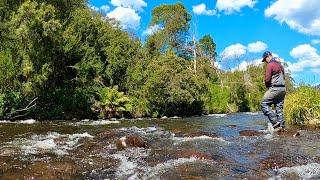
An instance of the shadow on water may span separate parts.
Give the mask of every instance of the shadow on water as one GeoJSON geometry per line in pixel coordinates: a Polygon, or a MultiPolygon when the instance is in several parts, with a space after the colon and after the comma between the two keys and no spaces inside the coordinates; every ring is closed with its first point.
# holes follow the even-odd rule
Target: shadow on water
{"type": "Polygon", "coordinates": [[[294,179],[320,178],[320,134],[318,130],[288,128],[277,132],[268,129],[267,121],[261,113],[237,113],[226,115],[211,115],[198,117],[182,118],[147,119],[111,121],[94,121],[86,120],[78,122],[54,121],[27,123],[14,123],[4,122],[0,123],[0,177],[4,179],[109,179],[178,179],[247,178],[251,179],[264,178],[279,179],[283,178],[294,179]]]}

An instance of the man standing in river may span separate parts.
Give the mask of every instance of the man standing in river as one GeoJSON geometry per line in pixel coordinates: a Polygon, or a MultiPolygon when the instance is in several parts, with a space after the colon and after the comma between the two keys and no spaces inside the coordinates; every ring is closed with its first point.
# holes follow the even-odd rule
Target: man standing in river
{"type": "Polygon", "coordinates": [[[261,107],[264,114],[265,115],[269,118],[269,120],[272,124],[274,129],[280,128],[284,128],[285,126],[285,122],[283,112],[283,108],[284,100],[286,93],[285,80],[285,76],[284,69],[280,62],[278,58],[274,58],[271,52],[267,51],[263,53],[263,57],[262,62],[268,63],[267,64],[267,66],[265,74],[264,81],[265,85],[268,89],[265,93],[263,99],[261,103],[261,107]],[[270,106],[274,105],[276,109],[275,113],[270,106]]]}

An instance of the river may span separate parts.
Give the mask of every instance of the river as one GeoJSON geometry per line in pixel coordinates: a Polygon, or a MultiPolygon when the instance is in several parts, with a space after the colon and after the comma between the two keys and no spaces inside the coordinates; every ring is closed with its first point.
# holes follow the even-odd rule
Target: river
{"type": "Polygon", "coordinates": [[[75,121],[46,121],[38,122],[31,120],[13,122],[5,121],[0,121],[0,179],[7,179],[245,179],[320,179],[320,131],[313,129],[298,129],[289,126],[285,131],[274,132],[268,123],[266,118],[260,113],[236,113],[234,114],[210,115],[198,117],[180,118],[179,117],[154,119],[112,120],[93,121],[89,120],[75,121]]]}

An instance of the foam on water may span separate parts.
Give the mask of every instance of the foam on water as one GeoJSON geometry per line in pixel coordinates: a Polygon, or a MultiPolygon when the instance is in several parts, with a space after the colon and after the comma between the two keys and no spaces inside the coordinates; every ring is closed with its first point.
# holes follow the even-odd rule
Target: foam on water
{"type": "Polygon", "coordinates": [[[129,159],[128,157],[121,154],[115,154],[111,157],[115,157],[114,158],[119,160],[120,162],[120,164],[116,173],[116,176],[119,177],[123,176],[124,175],[132,175],[134,174],[136,169],[137,169],[138,165],[136,162],[129,161],[129,159]]]}
{"type": "Polygon", "coordinates": [[[146,136],[150,135],[154,136],[155,135],[161,137],[167,137],[169,138],[174,136],[174,134],[161,128],[157,127],[137,128],[139,127],[134,126],[133,127],[127,128],[120,128],[120,131],[130,132],[137,133],[142,136],[146,136]]]}
{"type": "MultiPolygon", "coordinates": [[[[149,156],[149,150],[148,150],[141,148],[129,148],[123,151],[120,151],[116,154],[109,156],[119,160],[120,164],[117,169],[116,176],[117,177],[121,179],[123,178],[130,179],[136,179],[138,174],[138,172],[145,171],[146,167],[147,167],[146,162],[143,161],[143,158],[149,156]]],[[[105,155],[108,156],[110,155],[105,155]]]]}
{"type": "Polygon", "coordinates": [[[25,124],[32,124],[36,123],[36,120],[32,119],[27,119],[29,120],[24,120],[18,121],[18,123],[25,124]]]}
{"type": "Polygon", "coordinates": [[[305,179],[316,178],[320,178],[320,164],[316,163],[311,163],[309,164],[300,166],[288,167],[284,167],[277,170],[278,174],[279,173],[281,174],[277,176],[274,178],[281,179],[281,175],[284,174],[291,173],[295,173],[301,177],[299,178],[305,179]]]}
{"type": "Polygon", "coordinates": [[[81,121],[76,123],[76,125],[90,125],[94,126],[101,125],[118,124],[120,123],[120,121],[114,120],[104,120],[92,121],[85,119],[87,120],[83,120],[81,121]]]}
{"type": "Polygon", "coordinates": [[[268,140],[271,140],[274,136],[274,129],[271,123],[268,123],[268,126],[266,130],[262,130],[260,131],[266,134],[265,136],[264,134],[264,138],[268,140]]]}
{"type": "Polygon", "coordinates": [[[146,150],[142,148],[133,148],[129,149],[125,149],[127,150],[117,152],[117,154],[109,155],[104,155],[107,156],[112,157],[119,160],[120,162],[116,172],[116,177],[119,179],[157,179],[158,175],[162,174],[171,169],[177,166],[187,163],[198,162],[202,162],[201,160],[197,159],[194,157],[186,158],[182,158],[169,160],[163,163],[160,163],[153,167],[148,165],[143,159],[148,156],[149,156],[149,150],[146,150]]]}
{"type": "MultiPolygon", "coordinates": [[[[6,149],[8,150],[3,152],[8,152],[15,153],[16,150],[20,151],[20,153],[26,155],[33,154],[46,153],[50,152],[55,154],[59,156],[67,155],[68,154],[68,150],[71,150],[77,147],[78,143],[79,140],[85,138],[92,138],[94,137],[87,133],[77,134],[66,134],[62,135],[56,132],[50,132],[45,135],[33,135],[29,138],[17,138],[14,140],[5,144],[2,149],[6,149]],[[61,140],[60,141],[62,142],[55,142],[57,141],[61,140]],[[14,149],[11,152],[10,149],[14,149]]],[[[5,155],[9,155],[8,153],[5,155]]]]}
{"type": "Polygon", "coordinates": [[[213,140],[222,142],[226,143],[230,143],[222,138],[218,137],[211,137],[204,135],[201,136],[189,137],[173,137],[172,140],[177,141],[177,143],[187,142],[192,141],[207,140],[213,140]]]}
{"type": "Polygon", "coordinates": [[[210,115],[206,115],[210,117],[215,117],[220,118],[225,117],[228,115],[226,114],[208,114],[210,115]]]}
{"type": "Polygon", "coordinates": [[[0,121],[0,123],[7,123],[22,124],[32,124],[36,123],[36,120],[32,119],[28,119],[28,120],[13,121],[4,120],[0,121]]]}
{"type": "Polygon", "coordinates": [[[186,164],[187,163],[191,163],[195,162],[200,161],[194,157],[189,157],[191,158],[182,158],[170,160],[166,162],[158,164],[154,167],[150,167],[144,174],[145,179],[160,179],[159,175],[160,175],[171,169],[180,165],[186,164]]]}
{"type": "Polygon", "coordinates": [[[264,113],[261,112],[245,112],[245,114],[250,115],[259,115],[264,113]]]}

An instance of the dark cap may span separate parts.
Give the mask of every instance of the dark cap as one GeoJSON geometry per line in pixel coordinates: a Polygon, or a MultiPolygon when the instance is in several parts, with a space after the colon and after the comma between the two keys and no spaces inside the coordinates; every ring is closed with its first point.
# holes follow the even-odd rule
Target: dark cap
{"type": "Polygon", "coordinates": [[[267,52],[264,52],[262,57],[262,59],[263,57],[262,62],[264,62],[266,57],[271,56],[272,56],[272,53],[270,51],[265,51],[267,52]]]}

